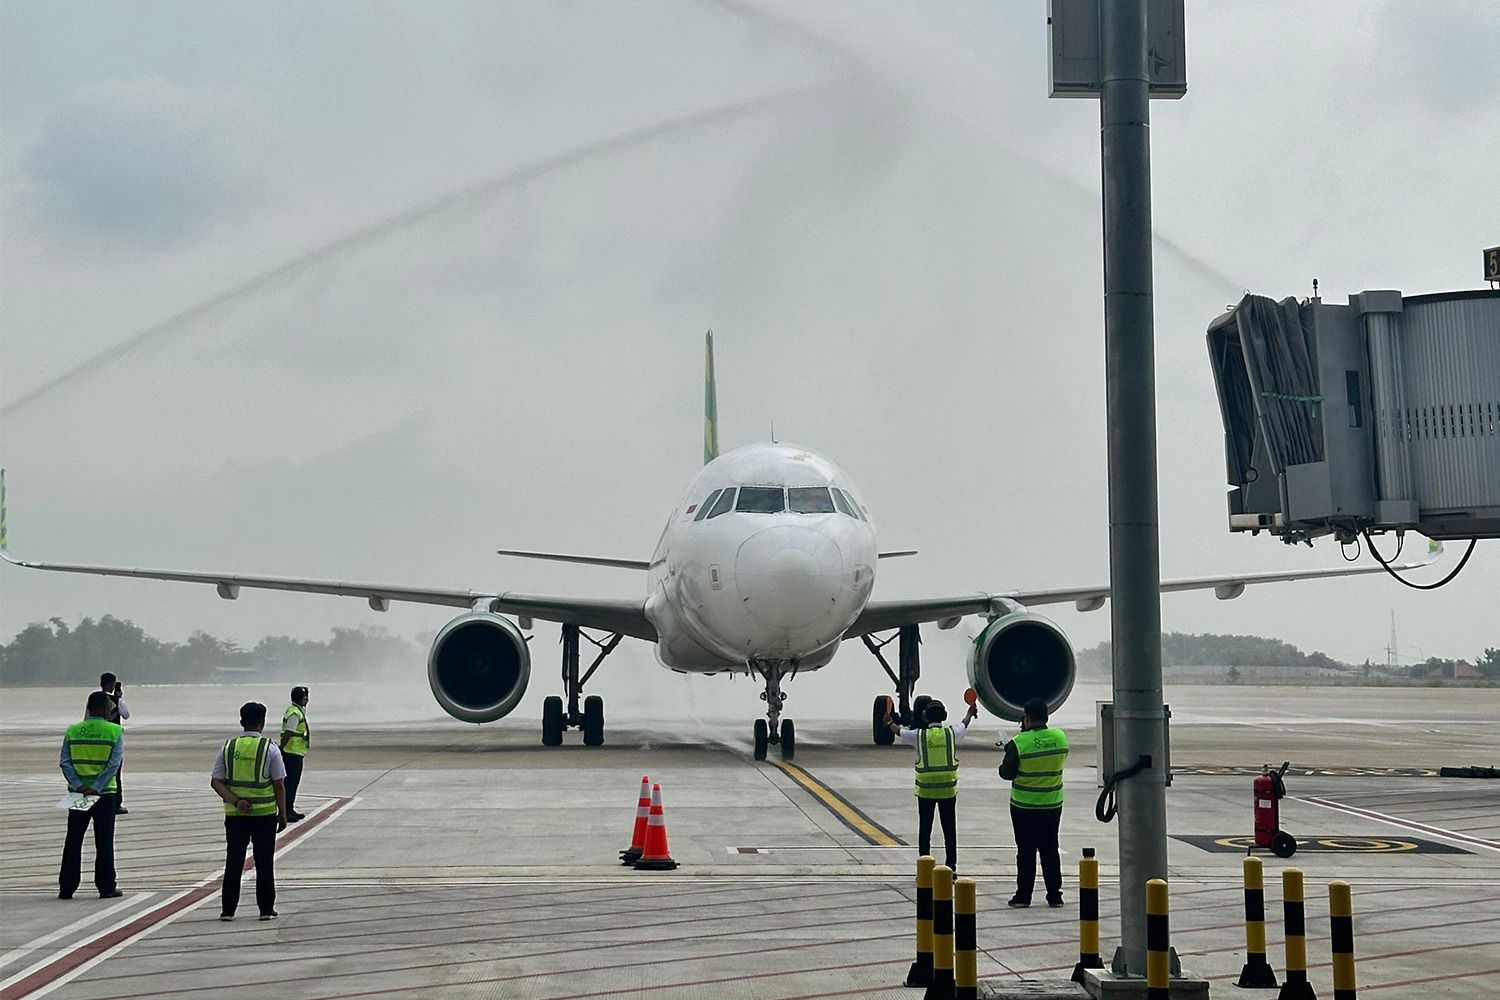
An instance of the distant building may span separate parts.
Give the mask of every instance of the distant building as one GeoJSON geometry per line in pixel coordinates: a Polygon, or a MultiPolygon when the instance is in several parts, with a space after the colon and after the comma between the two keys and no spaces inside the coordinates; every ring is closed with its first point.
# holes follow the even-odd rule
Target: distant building
{"type": "Polygon", "coordinates": [[[1475,665],[1460,661],[1448,661],[1431,667],[1425,675],[1426,679],[1437,680],[1480,680],[1482,675],[1475,665]]]}

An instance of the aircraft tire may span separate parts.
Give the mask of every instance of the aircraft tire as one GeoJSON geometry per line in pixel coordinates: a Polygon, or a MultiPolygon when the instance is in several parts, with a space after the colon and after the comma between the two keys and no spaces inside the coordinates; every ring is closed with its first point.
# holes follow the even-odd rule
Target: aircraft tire
{"type": "Polygon", "coordinates": [[[604,744],[604,706],[602,697],[596,695],[586,697],[583,708],[583,741],[586,746],[600,746],[604,744]]]}
{"type": "Polygon", "coordinates": [[[780,743],[781,756],[784,761],[790,761],[794,759],[796,747],[794,722],[790,719],[786,719],[781,722],[780,743]]]}
{"type": "Polygon", "coordinates": [[[760,761],[766,759],[769,742],[769,727],[766,719],[757,719],[754,724],[754,759],[760,761]]]}
{"type": "Polygon", "coordinates": [[[542,745],[547,746],[562,746],[564,724],[562,699],[557,696],[550,696],[544,699],[542,718],[542,745]]]}
{"type": "Polygon", "coordinates": [[[894,744],[895,736],[886,723],[886,714],[891,704],[891,698],[887,695],[876,696],[873,707],[872,718],[872,735],[874,744],[878,746],[888,746],[894,744]]]}

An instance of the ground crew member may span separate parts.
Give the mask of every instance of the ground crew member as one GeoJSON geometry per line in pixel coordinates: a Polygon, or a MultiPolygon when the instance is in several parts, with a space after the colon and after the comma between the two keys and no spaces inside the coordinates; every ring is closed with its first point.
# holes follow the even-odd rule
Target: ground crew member
{"type": "Polygon", "coordinates": [[[919,811],[919,855],[930,855],[932,825],[935,810],[939,815],[943,831],[946,866],[956,872],[956,799],[958,780],[957,744],[962,741],[968,726],[977,714],[977,707],[972,705],[962,722],[944,726],[947,711],[940,701],[930,700],[925,707],[925,727],[917,729],[903,728],[887,713],[885,721],[901,743],[917,748],[915,764],[915,790],[919,811]]]}
{"type": "Polygon", "coordinates": [[[287,821],[296,822],[306,817],[295,809],[295,800],[303,771],[304,761],[310,742],[310,733],[305,712],[309,699],[308,687],[298,686],[292,688],[290,694],[291,704],[287,709],[282,720],[279,746],[282,752],[286,769],[285,789],[287,821]]]}
{"type": "Polygon", "coordinates": [[[238,905],[247,846],[253,846],[256,881],[256,899],[261,921],[275,919],[274,851],[276,834],[286,828],[284,780],[287,774],[282,756],[274,742],[263,736],[267,709],[262,703],[249,702],[240,709],[241,736],[226,741],[215,760],[211,778],[212,787],[224,801],[226,841],[227,848],[220,921],[232,921],[238,905]]]}
{"type": "Polygon", "coordinates": [[[59,899],[71,899],[81,882],[81,853],[85,833],[92,821],[96,851],[94,878],[101,899],[123,896],[117,886],[114,859],[115,797],[118,770],[123,759],[123,732],[120,726],[108,720],[112,702],[103,690],[92,692],[87,701],[85,719],[68,727],[61,748],[60,767],[70,792],[99,797],[88,810],[69,809],[67,832],[59,873],[59,899]]]}
{"type": "MultiPolygon", "coordinates": [[[[111,711],[107,718],[110,722],[122,726],[124,721],[130,717],[130,712],[123,698],[121,683],[112,672],[103,672],[100,679],[100,690],[110,697],[111,711]]],[[[122,774],[116,773],[117,792],[115,798],[115,814],[128,814],[128,809],[123,806],[123,785],[122,774]]]]}
{"type": "Polygon", "coordinates": [[[1031,699],[1023,708],[1022,732],[1004,746],[1004,757],[999,769],[1000,777],[1011,781],[1010,811],[1017,848],[1017,892],[1007,905],[1014,907],[1029,907],[1035,882],[1036,856],[1040,855],[1047,902],[1050,907],[1062,907],[1062,876],[1058,848],[1058,834],[1063,802],[1063,765],[1068,752],[1067,739],[1062,730],[1048,725],[1048,707],[1041,699],[1031,699]]]}

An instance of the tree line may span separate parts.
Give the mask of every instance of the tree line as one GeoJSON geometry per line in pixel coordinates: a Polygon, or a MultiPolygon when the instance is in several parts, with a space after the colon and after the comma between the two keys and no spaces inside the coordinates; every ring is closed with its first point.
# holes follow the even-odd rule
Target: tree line
{"type": "Polygon", "coordinates": [[[111,671],[129,683],[200,683],[220,681],[254,682],[332,677],[336,674],[368,676],[371,671],[382,673],[409,666],[422,656],[416,645],[377,626],[354,629],[334,627],[328,640],[300,640],[285,636],[267,636],[248,649],[200,630],[181,643],[158,640],[130,621],[108,615],[84,618],[72,627],[59,617],[28,625],[8,643],[0,644],[0,686],[96,686],[100,673],[111,671]]]}

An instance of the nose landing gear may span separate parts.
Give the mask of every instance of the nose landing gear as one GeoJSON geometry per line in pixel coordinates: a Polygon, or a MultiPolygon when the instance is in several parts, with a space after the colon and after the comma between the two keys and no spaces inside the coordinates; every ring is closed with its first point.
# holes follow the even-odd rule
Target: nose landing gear
{"type": "Polygon", "coordinates": [[[767,705],[767,719],[757,719],[754,726],[754,760],[765,760],[771,743],[779,745],[782,759],[790,762],[795,756],[795,728],[792,719],[781,720],[780,716],[787,696],[781,690],[781,681],[784,674],[790,669],[790,676],[795,676],[798,665],[796,661],[777,661],[751,660],[748,666],[761,675],[765,683],[765,691],[759,696],[767,705]]]}

